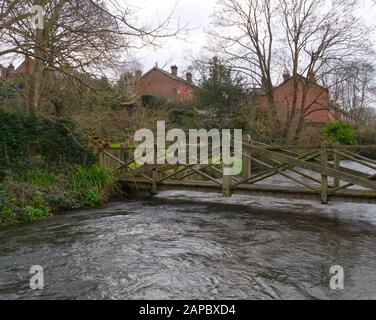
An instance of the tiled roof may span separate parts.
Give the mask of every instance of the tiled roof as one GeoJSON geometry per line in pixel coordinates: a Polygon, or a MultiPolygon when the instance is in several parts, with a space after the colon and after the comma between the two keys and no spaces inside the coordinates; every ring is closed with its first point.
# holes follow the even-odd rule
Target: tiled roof
{"type": "Polygon", "coordinates": [[[157,67],[154,67],[146,73],[139,79],[136,81],[138,81],[149,74],[150,73],[154,70],[156,70],[173,79],[174,80],[181,82],[182,82],[191,86],[194,86],[194,84],[190,82],[185,79],[174,75],[162,69],[157,67]]]}

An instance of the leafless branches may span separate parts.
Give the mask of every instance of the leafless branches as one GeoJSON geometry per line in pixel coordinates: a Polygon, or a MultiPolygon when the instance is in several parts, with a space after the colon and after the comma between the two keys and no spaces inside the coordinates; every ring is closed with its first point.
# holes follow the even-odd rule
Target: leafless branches
{"type": "Polygon", "coordinates": [[[268,98],[269,108],[271,119],[279,128],[278,134],[285,136],[299,137],[309,111],[304,105],[312,83],[321,82],[327,73],[332,73],[342,65],[348,63],[355,56],[361,57],[365,55],[371,46],[367,38],[370,31],[353,14],[358,4],[358,0],[268,0],[264,1],[252,0],[220,0],[218,9],[215,15],[214,29],[210,32],[211,48],[216,52],[220,52],[227,61],[247,75],[251,81],[261,87],[268,98]],[[282,69],[288,69],[294,81],[289,116],[285,123],[281,122],[276,115],[276,108],[273,93],[273,89],[278,82],[282,69]],[[305,76],[303,97],[298,97],[298,88],[301,75],[305,76]]]}
{"type": "Polygon", "coordinates": [[[73,78],[78,74],[85,74],[95,76],[103,75],[108,69],[117,65],[132,54],[133,50],[146,46],[160,46],[165,38],[183,36],[186,29],[179,22],[173,23],[173,11],[163,20],[153,24],[142,24],[138,22],[138,12],[128,6],[123,7],[116,1],[105,2],[100,0],[18,0],[14,1],[4,0],[3,7],[0,13],[0,24],[2,28],[0,36],[1,51],[0,55],[11,53],[22,54],[35,58],[34,68],[28,84],[29,113],[34,113],[37,107],[40,96],[41,83],[46,75],[50,76],[52,71],[62,77],[73,78]],[[44,9],[44,29],[35,31],[30,25],[30,9],[32,5],[41,5],[44,9]]]}

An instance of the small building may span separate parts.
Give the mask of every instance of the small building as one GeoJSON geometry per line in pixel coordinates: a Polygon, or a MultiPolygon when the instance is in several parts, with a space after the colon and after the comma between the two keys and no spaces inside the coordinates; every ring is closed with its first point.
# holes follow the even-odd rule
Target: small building
{"type": "Polygon", "coordinates": [[[16,70],[13,64],[11,64],[7,67],[4,66],[0,64],[0,75],[1,79],[0,80],[7,81],[13,78],[18,75],[25,77],[29,76],[31,74],[34,62],[34,61],[31,57],[26,56],[24,60],[16,70]]]}
{"type": "Polygon", "coordinates": [[[141,71],[136,72],[135,92],[138,96],[147,95],[153,95],[161,97],[169,101],[179,101],[179,102],[192,100],[194,92],[194,86],[191,73],[187,73],[185,79],[178,76],[178,66],[172,66],[170,73],[157,67],[153,68],[143,75],[141,71]]]}
{"type": "Polygon", "coordinates": [[[16,74],[24,76],[29,76],[31,73],[33,68],[34,62],[35,61],[31,58],[27,56],[26,56],[24,60],[16,70],[16,74]]]}
{"type": "MultiPolygon", "coordinates": [[[[299,75],[298,82],[298,89],[295,119],[297,123],[301,115],[302,104],[304,104],[303,108],[308,110],[305,113],[305,124],[312,126],[321,126],[332,120],[336,120],[340,117],[338,112],[331,107],[329,96],[329,90],[317,83],[314,76],[307,78],[299,75]],[[305,97],[304,96],[304,86],[308,83],[309,85],[305,97]]],[[[285,124],[290,114],[293,102],[293,77],[286,73],[284,75],[284,81],[278,86],[274,88],[274,99],[277,109],[278,115],[282,122],[285,124]]],[[[269,105],[268,100],[265,94],[261,94],[259,100],[261,107],[266,107],[269,105]]]]}
{"type": "Polygon", "coordinates": [[[1,80],[6,81],[12,78],[16,75],[16,72],[14,67],[13,64],[11,64],[7,67],[3,67],[5,66],[0,65],[0,72],[1,80]]]}

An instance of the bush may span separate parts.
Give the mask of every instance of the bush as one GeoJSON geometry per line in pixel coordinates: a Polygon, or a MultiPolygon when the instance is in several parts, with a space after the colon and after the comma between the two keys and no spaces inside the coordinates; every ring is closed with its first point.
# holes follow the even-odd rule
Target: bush
{"type": "Polygon", "coordinates": [[[33,197],[32,200],[31,205],[25,207],[24,210],[24,214],[22,217],[22,221],[30,221],[39,220],[45,218],[51,217],[52,215],[42,193],[40,192],[36,192],[33,197]]]}
{"type": "Polygon", "coordinates": [[[18,171],[23,168],[28,168],[35,156],[39,155],[42,161],[49,165],[61,165],[65,163],[74,164],[91,164],[95,162],[95,156],[88,147],[88,141],[81,135],[76,130],[74,126],[70,121],[64,120],[52,120],[39,117],[31,117],[16,113],[7,113],[0,110],[0,180],[7,174],[11,172],[18,171]]]}
{"type": "Polygon", "coordinates": [[[96,160],[94,154],[88,146],[88,141],[76,131],[72,123],[66,120],[54,120],[37,117],[29,117],[21,114],[0,112],[0,225],[43,219],[49,217],[59,209],[67,209],[97,206],[108,200],[114,190],[115,178],[112,173],[93,164],[96,160]]]}
{"type": "MultiPolygon", "coordinates": [[[[4,191],[4,186],[2,185],[0,193],[0,225],[8,224],[18,222],[26,222],[38,220],[52,216],[52,213],[46,201],[42,192],[38,191],[34,188],[29,188],[27,192],[23,192],[21,188],[14,188],[17,182],[8,180],[6,183],[8,190],[4,191]],[[16,193],[11,193],[11,192],[17,191],[16,193]],[[12,197],[8,196],[12,194],[12,197]]],[[[20,184],[24,187],[26,185],[20,184]]]]}
{"type": "Polygon", "coordinates": [[[150,94],[148,95],[142,95],[141,98],[141,102],[142,106],[147,107],[160,107],[164,105],[165,105],[166,101],[165,98],[156,95],[152,95],[150,94]]]}
{"type": "Polygon", "coordinates": [[[350,125],[347,122],[343,121],[338,121],[334,122],[329,122],[325,127],[323,131],[325,140],[326,140],[330,143],[333,143],[338,142],[344,145],[354,145],[358,142],[357,141],[354,131],[350,125]]]}
{"type": "Polygon", "coordinates": [[[171,122],[173,126],[181,129],[185,131],[187,131],[190,129],[195,129],[202,128],[204,127],[202,121],[200,121],[197,112],[187,109],[172,109],[169,113],[169,119],[171,122]]]}
{"type": "Polygon", "coordinates": [[[237,116],[231,120],[229,124],[229,128],[232,129],[242,129],[244,133],[249,131],[249,126],[247,120],[240,116],[237,116]]]}
{"type": "Polygon", "coordinates": [[[194,112],[190,110],[182,109],[174,109],[170,111],[170,120],[175,124],[180,124],[185,117],[192,118],[196,117],[195,116],[194,112]]]}
{"type": "Polygon", "coordinates": [[[35,169],[33,170],[27,170],[21,173],[21,175],[24,181],[27,182],[34,184],[38,186],[47,188],[56,183],[58,179],[55,173],[52,172],[47,170],[41,169],[35,169]]]}
{"type": "Polygon", "coordinates": [[[94,207],[99,205],[106,201],[113,192],[115,184],[115,177],[111,172],[104,168],[95,165],[90,168],[77,167],[71,174],[69,178],[69,189],[71,190],[73,195],[77,200],[80,207],[85,206],[94,207]]]}
{"type": "Polygon", "coordinates": [[[59,174],[44,169],[32,170],[28,173],[23,172],[22,174],[7,177],[0,186],[0,225],[22,222],[33,221],[51,217],[53,212],[63,209],[68,209],[97,206],[108,200],[115,189],[115,178],[113,174],[105,169],[97,166],[93,166],[88,168],[78,166],[69,168],[59,174]]]}

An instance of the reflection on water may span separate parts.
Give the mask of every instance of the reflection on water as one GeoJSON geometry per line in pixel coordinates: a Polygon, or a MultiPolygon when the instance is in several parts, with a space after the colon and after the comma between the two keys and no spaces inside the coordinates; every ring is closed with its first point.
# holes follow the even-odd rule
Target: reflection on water
{"type": "Polygon", "coordinates": [[[376,226],[365,221],[357,222],[326,215],[320,208],[300,206],[298,210],[275,210],[237,203],[221,203],[205,200],[208,195],[194,194],[190,198],[159,198],[112,204],[105,209],[66,214],[47,221],[7,227],[0,230],[0,299],[234,299],[345,299],[376,298],[376,226]],[[28,272],[32,265],[44,266],[46,288],[41,292],[31,292],[28,285],[31,276],[28,272]],[[329,287],[330,276],[329,270],[332,265],[342,265],[345,270],[345,290],[341,292],[331,291],[329,287]]]}

